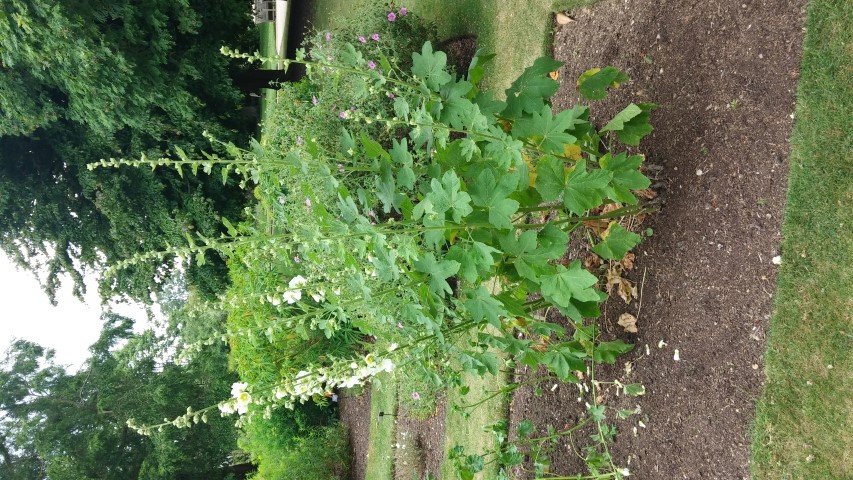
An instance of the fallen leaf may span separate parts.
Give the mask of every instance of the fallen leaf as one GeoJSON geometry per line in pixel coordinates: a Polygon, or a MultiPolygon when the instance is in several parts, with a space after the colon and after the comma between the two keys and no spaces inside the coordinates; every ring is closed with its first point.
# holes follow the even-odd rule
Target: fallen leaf
{"type": "Polygon", "coordinates": [[[629,313],[624,313],[620,315],[618,321],[618,325],[622,326],[626,332],[637,333],[638,329],[636,325],[637,321],[636,317],[629,313]]]}
{"type": "Polygon", "coordinates": [[[593,232],[595,235],[600,236],[607,229],[609,225],[609,221],[606,219],[599,219],[597,220],[587,220],[583,222],[589,230],[593,232]]]}
{"type": "Polygon", "coordinates": [[[628,251],[620,262],[620,263],[625,270],[632,270],[634,266],[635,254],[628,251]]]}
{"type": "Polygon", "coordinates": [[[586,269],[593,269],[599,267],[601,264],[601,260],[599,256],[595,254],[589,254],[583,259],[583,264],[586,269]]]}
{"type": "Polygon", "coordinates": [[[610,213],[619,209],[622,207],[620,204],[614,203],[610,203],[604,205],[601,210],[601,214],[604,215],[610,213]]]}
{"type": "Polygon", "coordinates": [[[623,277],[622,276],[622,267],[620,264],[616,264],[608,269],[606,276],[607,280],[606,288],[608,295],[612,295],[612,290],[615,285],[616,289],[616,293],[626,304],[630,304],[631,300],[638,297],[637,287],[629,280],[623,277]]]}
{"type": "Polygon", "coordinates": [[[643,199],[650,200],[654,199],[658,196],[657,192],[649,188],[645,189],[639,190],[634,191],[635,195],[643,199]]]}
{"type": "Polygon", "coordinates": [[[559,76],[559,70],[554,70],[556,71],[549,72],[548,76],[553,80],[557,80],[559,76]]]}
{"type": "Polygon", "coordinates": [[[566,14],[562,12],[560,12],[556,14],[556,20],[559,25],[566,25],[575,21],[573,18],[566,14]]]}

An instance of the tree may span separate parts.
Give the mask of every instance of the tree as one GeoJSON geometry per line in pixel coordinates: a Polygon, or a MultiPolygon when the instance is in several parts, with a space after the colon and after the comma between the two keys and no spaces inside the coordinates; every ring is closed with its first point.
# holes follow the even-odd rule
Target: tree
{"type": "Polygon", "coordinates": [[[227,372],[227,352],[224,345],[210,347],[183,365],[170,360],[163,348],[169,342],[150,331],[134,335],[131,319],[107,314],[101,337],[91,348],[91,357],[79,372],[71,375],[52,363],[52,352],[26,341],[15,342],[0,365],[0,411],[4,412],[0,426],[0,470],[5,478],[26,480],[46,477],[59,480],[100,479],[221,479],[232,473],[230,455],[236,448],[237,433],[230,419],[215,416],[189,429],[168,429],[148,437],[141,436],[126,425],[129,418],[148,423],[159,422],[163,417],[183,414],[187,405],[206,406],[225,398],[235,377],[227,372]]]}
{"type": "MultiPolygon", "coordinates": [[[[218,52],[222,44],[238,45],[250,30],[248,17],[237,13],[248,9],[242,0],[211,2],[199,0],[45,0],[5,0],[0,7],[0,191],[0,247],[24,267],[40,273],[43,287],[52,300],[63,274],[71,274],[77,294],[83,293],[82,274],[147,251],[181,243],[186,232],[216,235],[221,229],[218,216],[238,216],[246,197],[232,181],[223,185],[217,176],[182,179],[175,171],[87,170],[88,163],[111,157],[137,158],[144,154],[156,158],[180,147],[190,152],[209,147],[203,131],[223,140],[238,140],[253,127],[238,114],[243,97],[230,81],[239,69],[218,52]]],[[[171,269],[156,263],[139,265],[113,279],[102,279],[102,296],[123,295],[146,301],[171,269]]],[[[223,287],[224,264],[213,256],[208,267],[190,265],[189,274],[212,290],[223,287]]]]}

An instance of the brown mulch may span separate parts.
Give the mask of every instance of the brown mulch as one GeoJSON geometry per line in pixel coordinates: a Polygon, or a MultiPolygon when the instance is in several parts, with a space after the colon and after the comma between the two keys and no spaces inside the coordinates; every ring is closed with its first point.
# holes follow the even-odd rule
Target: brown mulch
{"type": "Polygon", "coordinates": [[[370,401],[370,388],[363,388],[363,394],[357,396],[346,393],[342,394],[339,400],[339,412],[341,421],[346,427],[349,434],[352,451],[351,476],[353,480],[364,479],[368,447],[368,438],[371,418],[370,401]]]}
{"type": "MultiPolygon", "coordinates": [[[[709,2],[690,0],[623,0],[602,2],[592,9],[575,12],[575,21],[555,34],[554,57],[567,63],[560,72],[564,83],[553,102],[562,108],[579,103],[574,82],[586,69],[612,65],[628,73],[632,81],[592,108],[593,121],[601,125],[630,102],[654,102],[660,106],[651,117],[656,131],[640,145],[649,163],[660,165],[666,205],[642,226],[652,228],[655,234],[638,247],[635,266],[628,274],[642,292],[642,302],[609,299],[603,325],[606,333],[636,343],[637,348],[612,367],[598,369],[597,378],[645,384],[647,395],[637,398],[614,397],[610,391],[604,399],[619,408],[641,407],[642,414],[617,423],[620,433],[611,451],[618,464],[629,467],[634,477],[645,479],[749,479],[749,427],[763,382],[762,356],[775,283],[775,268],[770,261],[778,252],[788,166],[788,137],[792,124],[806,0],[746,0],[709,2]],[[639,316],[638,334],[627,334],[615,322],[624,311],[639,316]],[[632,374],[625,376],[624,362],[632,361],[632,374]],[[674,361],[674,350],[679,349],[680,361],[674,361]]],[[[539,424],[570,425],[583,412],[575,386],[563,385],[536,398],[529,388],[515,394],[511,407],[512,424],[526,417],[539,424]]],[[[583,462],[563,443],[553,457],[553,472],[583,473],[583,462]]]]}

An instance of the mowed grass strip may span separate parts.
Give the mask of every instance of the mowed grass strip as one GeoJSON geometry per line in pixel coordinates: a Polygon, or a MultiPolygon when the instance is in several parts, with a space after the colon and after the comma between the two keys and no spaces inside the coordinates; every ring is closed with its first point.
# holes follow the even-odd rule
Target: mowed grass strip
{"type": "MultiPolygon", "coordinates": [[[[276,103],[277,95],[276,90],[270,89],[261,89],[260,96],[261,94],[259,110],[260,119],[259,134],[262,144],[264,139],[263,130],[270,128],[270,120],[272,117],[272,112],[276,103]]],[[[275,40],[275,22],[265,22],[258,25],[259,37],[259,52],[262,56],[270,58],[277,55],[275,40]]],[[[266,62],[262,68],[267,69],[275,68],[271,62],[266,62]]]]}
{"type": "Polygon", "coordinates": [[[397,404],[397,393],[396,381],[392,375],[383,373],[378,375],[371,385],[370,425],[365,475],[365,479],[378,480],[389,480],[393,479],[393,473],[397,404]]]}
{"type": "Polygon", "coordinates": [[[853,479],[853,269],[850,264],[853,259],[853,3],[848,0],[814,0],[810,4],[793,134],[788,198],[783,227],[782,257],[774,312],[769,331],[766,363],[767,384],[758,405],[753,434],[752,470],[756,479],[853,479]]]}

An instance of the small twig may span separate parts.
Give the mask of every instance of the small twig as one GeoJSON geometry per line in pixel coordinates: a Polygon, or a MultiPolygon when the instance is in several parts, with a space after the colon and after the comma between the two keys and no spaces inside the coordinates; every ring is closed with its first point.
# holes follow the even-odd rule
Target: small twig
{"type": "Polygon", "coordinates": [[[644,271],[643,276],[641,282],[638,309],[636,319],[637,317],[637,323],[639,323],[640,319],[640,315],[642,307],[643,297],[644,284],[647,270],[647,267],[644,267],[644,271]]]}

